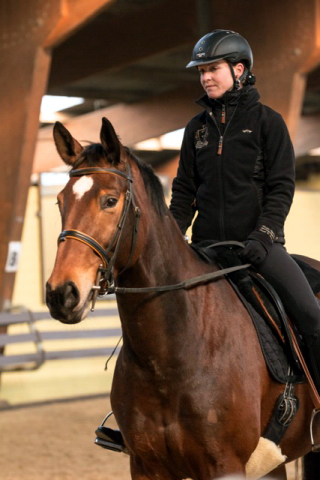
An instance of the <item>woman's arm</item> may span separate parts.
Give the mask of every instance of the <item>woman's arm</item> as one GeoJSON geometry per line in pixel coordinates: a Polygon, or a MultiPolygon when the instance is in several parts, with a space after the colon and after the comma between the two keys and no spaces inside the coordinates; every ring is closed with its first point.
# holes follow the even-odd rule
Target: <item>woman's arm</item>
{"type": "Polygon", "coordinates": [[[264,148],[266,175],[265,189],[261,215],[259,216],[255,230],[250,234],[249,239],[259,240],[267,250],[279,234],[282,235],[285,220],[289,212],[293,200],[295,185],[295,161],[292,143],[285,123],[280,114],[268,109],[269,113],[264,134],[265,147],[264,148]]]}
{"type": "Polygon", "coordinates": [[[194,171],[195,158],[193,134],[189,126],[188,125],[185,131],[181,149],[180,158],[177,175],[173,181],[172,188],[172,195],[170,209],[182,232],[184,235],[189,226],[190,226],[196,210],[195,204],[196,196],[195,169],[194,171]]]}

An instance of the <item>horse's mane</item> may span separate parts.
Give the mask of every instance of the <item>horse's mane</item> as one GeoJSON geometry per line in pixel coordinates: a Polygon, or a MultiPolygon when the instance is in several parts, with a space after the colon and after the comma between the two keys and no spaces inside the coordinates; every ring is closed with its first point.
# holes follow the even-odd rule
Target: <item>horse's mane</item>
{"type": "MultiPolygon", "coordinates": [[[[142,162],[139,158],[132,153],[128,147],[123,147],[130,158],[137,166],[143,179],[145,187],[157,212],[160,216],[164,216],[168,212],[164,197],[162,184],[150,165],[142,162]]],[[[74,170],[84,163],[89,167],[104,166],[107,161],[108,163],[107,155],[102,145],[98,143],[92,143],[84,148],[73,166],[74,170]]]]}

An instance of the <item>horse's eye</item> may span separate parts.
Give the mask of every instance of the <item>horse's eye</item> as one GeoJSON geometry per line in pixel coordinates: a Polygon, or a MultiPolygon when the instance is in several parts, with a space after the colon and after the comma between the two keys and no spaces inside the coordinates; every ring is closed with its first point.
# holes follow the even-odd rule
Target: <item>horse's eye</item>
{"type": "Polygon", "coordinates": [[[104,196],[101,201],[101,208],[105,209],[110,208],[111,208],[115,207],[118,201],[118,199],[114,197],[109,197],[105,198],[104,196]]]}

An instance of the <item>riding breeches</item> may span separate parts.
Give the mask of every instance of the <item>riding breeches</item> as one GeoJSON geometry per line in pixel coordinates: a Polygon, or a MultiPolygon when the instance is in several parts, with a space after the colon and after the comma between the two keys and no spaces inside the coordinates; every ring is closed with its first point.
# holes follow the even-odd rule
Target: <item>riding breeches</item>
{"type": "Polygon", "coordinates": [[[258,272],[262,274],[270,283],[278,293],[288,315],[302,335],[307,335],[320,330],[320,305],[311,288],[304,274],[296,263],[288,253],[283,245],[275,242],[262,264],[257,267],[258,272]]]}

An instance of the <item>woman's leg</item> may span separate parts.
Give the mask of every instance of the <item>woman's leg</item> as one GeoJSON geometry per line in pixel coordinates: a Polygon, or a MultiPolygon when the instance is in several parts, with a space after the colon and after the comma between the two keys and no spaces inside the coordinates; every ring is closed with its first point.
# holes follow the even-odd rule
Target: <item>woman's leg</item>
{"type": "Polygon", "coordinates": [[[319,304],[304,274],[296,263],[281,244],[275,242],[264,262],[258,268],[259,272],[265,277],[276,290],[279,295],[290,318],[295,324],[302,335],[309,335],[320,329],[320,309],[319,304]]]}
{"type": "Polygon", "coordinates": [[[320,392],[320,306],[305,276],[300,268],[287,252],[285,248],[279,243],[275,243],[272,247],[264,262],[258,267],[258,271],[266,278],[275,289],[280,297],[288,315],[297,328],[304,340],[308,351],[310,364],[315,382],[318,389],[320,392]]]}

